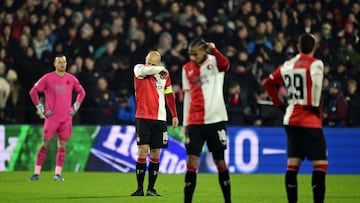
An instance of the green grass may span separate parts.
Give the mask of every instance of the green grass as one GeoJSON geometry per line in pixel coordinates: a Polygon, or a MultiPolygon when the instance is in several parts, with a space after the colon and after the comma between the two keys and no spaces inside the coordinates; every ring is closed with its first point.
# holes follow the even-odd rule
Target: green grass
{"type": "MultiPolygon", "coordinates": [[[[98,173],[83,172],[77,173],[63,172],[65,182],[56,182],[52,180],[53,172],[42,172],[41,176],[39,181],[31,182],[27,179],[32,175],[30,172],[0,172],[0,202],[91,202],[99,203],[104,202],[145,203],[174,203],[183,202],[183,188],[184,174],[176,175],[164,174],[160,174],[155,189],[164,195],[160,197],[130,197],[129,195],[136,190],[136,181],[135,174],[131,173],[98,173]]],[[[231,184],[232,199],[233,203],[256,203],[260,202],[273,203],[286,202],[286,198],[284,184],[284,175],[257,175],[231,174],[231,184]]],[[[327,182],[326,203],[356,203],[360,202],[359,175],[327,175],[327,182]]],[[[208,203],[219,203],[223,202],[221,191],[218,183],[216,174],[199,174],[193,202],[208,203]]],[[[298,175],[299,199],[299,203],[307,203],[312,202],[312,193],[310,185],[311,179],[311,175],[298,175]]],[[[147,185],[147,181],[145,181],[145,189],[147,185]]]]}

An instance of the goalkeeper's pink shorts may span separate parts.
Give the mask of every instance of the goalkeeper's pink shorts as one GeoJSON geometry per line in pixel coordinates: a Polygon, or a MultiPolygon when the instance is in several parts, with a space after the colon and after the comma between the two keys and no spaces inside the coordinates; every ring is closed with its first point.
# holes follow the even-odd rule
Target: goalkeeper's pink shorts
{"type": "Polygon", "coordinates": [[[70,119],[65,120],[60,122],[55,120],[49,119],[45,119],[43,131],[43,138],[47,138],[52,139],[57,131],[59,140],[64,141],[66,142],[72,135],[72,120],[70,116],[70,119]]]}

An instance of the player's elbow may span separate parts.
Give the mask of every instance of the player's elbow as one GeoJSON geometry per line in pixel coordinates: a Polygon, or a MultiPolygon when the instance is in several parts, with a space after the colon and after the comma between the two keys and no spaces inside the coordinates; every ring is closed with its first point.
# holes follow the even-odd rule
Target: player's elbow
{"type": "Polygon", "coordinates": [[[230,68],[230,62],[227,60],[226,60],[220,65],[218,65],[219,70],[223,72],[225,72],[229,70],[230,68]]]}
{"type": "Polygon", "coordinates": [[[267,78],[261,82],[262,86],[266,89],[268,89],[271,85],[271,80],[268,78],[267,78]]]}
{"type": "Polygon", "coordinates": [[[134,71],[134,75],[135,77],[140,79],[140,72],[138,71],[134,71]]]}
{"type": "Polygon", "coordinates": [[[82,88],[81,93],[84,98],[86,95],[86,93],[84,89],[83,90],[82,88]]]}
{"type": "Polygon", "coordinates": [[[32,96],[37,94],[37,92],[35,88],[34,87],[30,89],[32,90],[29,91],[29,95],[32,96]]]}
{"type": "Polygon", "coordinates": [[[145,67],[143,67],[145,66],[141,64],[137,64],[134,69],[134,76],[139,79],[143,79],[144,78],[143,73],[145,67]]]}

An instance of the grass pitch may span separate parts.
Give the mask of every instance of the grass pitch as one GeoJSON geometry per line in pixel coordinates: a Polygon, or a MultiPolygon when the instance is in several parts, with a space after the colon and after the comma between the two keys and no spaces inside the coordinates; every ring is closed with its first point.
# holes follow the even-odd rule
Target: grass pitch
{"type": "MultiPolygon", "coordinates": [[[[64,182],[59,182],[53,181],[53,172],[42,172],[39,181],[31,182],[27,179],[32,175],[31,172],[0,172],[0,202],[94,202],[98,203],[105,202],[144,203],[179,203],[183,202],[183,188],[184,174],[175,175],[171,174],[159,174],[155,189],[164,196],[159,197],[130,197],[130,194],[136,190],[136,181],[135,174],[131,173],[117,173],[83,172],[77,173],[63,172],[64,182]]],[[[273,203],[286,202],[284,179],[284,175],[257,175],[231,174],[231,185],[232,199],[233,203],[256,203],[260,202],[267,203],[273,203]]],[[[326,198],[325,202],[330,203],[356,203],[360,202],[359,175],[328,175],[327,179],[326,198]]],[[[219,203],[223,202],[221,190],[218,183],[217,174],[198,174],[197,181],[197,186],[194,195],[193,202],[206,203],[219,203]]],[[[311,180],[311,175],[301,175],[298,176],[299,198],[299,203],[307,203],[312,202],[312,193],[310,184],[311,180]]],[[[146,190],[147,184],[147,177],[146,175],[144,187],[146,190]]]]}

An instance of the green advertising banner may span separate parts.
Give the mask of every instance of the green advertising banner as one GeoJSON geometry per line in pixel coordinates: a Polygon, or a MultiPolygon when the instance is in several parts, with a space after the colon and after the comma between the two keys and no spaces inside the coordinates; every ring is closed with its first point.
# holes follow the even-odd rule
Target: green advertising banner
{"type": "MultiPolygon", "coordinates": [[[[34,125],[7,125],[6,127],[0,124],[0,171],[31,171],[33,170],[38,150],[41,144],[42,136],[42,126],[34,125]]],[[[73,126],[73,135],[69,140],[66,148],[67,152],[63,171],[84,171],[88,157],[99,127],[95,126],[73,126]]],[[[46,171],[55,169],[55,161],[57,149],[57,139],[53,139],[44,164],[42,170],[46,171]]]]}

